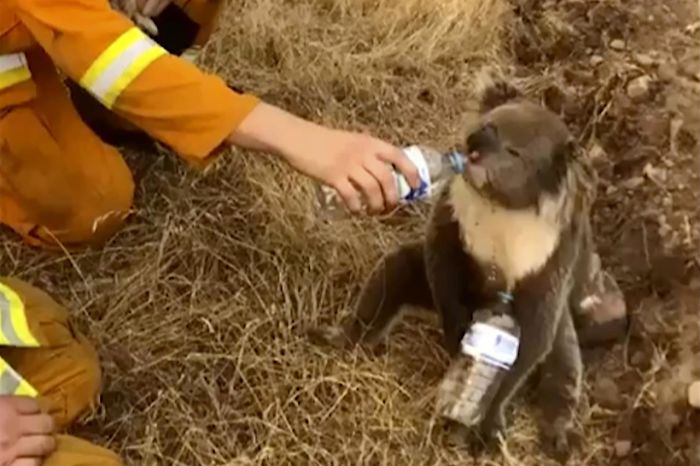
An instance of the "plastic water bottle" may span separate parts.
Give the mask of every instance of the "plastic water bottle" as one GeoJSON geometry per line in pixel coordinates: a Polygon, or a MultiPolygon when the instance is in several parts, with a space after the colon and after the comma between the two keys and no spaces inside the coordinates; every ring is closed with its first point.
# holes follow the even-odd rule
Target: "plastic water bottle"
{"type": "MultiPolygon", "coordinates": [[[[412,145],[402,149],[407,158],[415,164],[420,178],[420,185],[418,189],[412,189],[407,180],[398,170],[394,169],[393,172],[400,203],[405,204],[429,198],[437,189],[443,183],[456,174],[463,173],[466,158],[458,152],[454,151],[446,153],[442,153],[428,146],[412,145]]],[[[328,217],[345,215],[346,210],[342,199],[333,188],[319,184],[318,200],[323,213],[328,217]]]]}
{"type": "Polygon", "coordinates": [[[461,351],[449,368],[439,388],[437,407],[440,415],[467,427],[471,427],[480,423],[494,398],[505,375],[517,358],[520,334],[520,329],[512,314],[510,303],[505,301],[496,304],[489,309],[475,313],[475,322],[465,334],[461,342],[461,351]]]}

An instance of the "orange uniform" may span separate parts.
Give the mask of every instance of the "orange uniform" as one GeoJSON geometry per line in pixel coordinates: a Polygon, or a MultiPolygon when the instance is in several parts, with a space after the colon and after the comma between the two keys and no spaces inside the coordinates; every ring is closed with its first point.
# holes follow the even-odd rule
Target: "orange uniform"
{"type": "MultiPolygon", "coordinates": [[[[192,64],[170,53],[134,26],[132,22],[110,8],[107,0],[1,0],[0,5],[0,221],[21,235],[29,244],[47,247],[104,241],[120,227],[131,209],[134,188],[131,173],[116,149],[104,143],[80,118],[59,75],[58,70],[85,90],[111,112],[171,148],[185,160],[196,166],[203,166],[210,161],[226,138],[258,103],[257,97],[234,92],[218,77],[204,73],[192,64]]],[[[222,2],[214,0],[181,0],[176,2],[200,27],[193,42],[200,45],[208,38],[222,2]]]]}
{"type": "MultiPolygon", "coordinates": [[[[67,310],[45,293],[23,281],[14,278],[0,277],[0,395],[10,396],[15,395],[37,397],[40,405],[54,418],[57,428],[62,430],[94,407],[101,385],[101,375],[98,356],[94,348],[70,323],[67,310]]],[[[117,466],[122,464],[120,458],[113,452],[73,436],[57,434],[57,449],[45,459],[44,466],[67,466],[90,465],[117,466]]]]}

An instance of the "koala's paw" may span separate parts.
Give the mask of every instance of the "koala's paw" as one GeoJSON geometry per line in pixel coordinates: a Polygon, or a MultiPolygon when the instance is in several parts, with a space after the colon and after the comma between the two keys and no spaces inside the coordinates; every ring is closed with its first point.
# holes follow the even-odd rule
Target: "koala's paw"
{"type": "Polygon", "coordinates": [[[541,437],[541,442],[544,453],[561,464],[566,464],[575,450],[580,448],[583,442],[583,437],[581,432],[571,427],[554,427],[562,424],[556,422],[542,428],[541,437]]]}

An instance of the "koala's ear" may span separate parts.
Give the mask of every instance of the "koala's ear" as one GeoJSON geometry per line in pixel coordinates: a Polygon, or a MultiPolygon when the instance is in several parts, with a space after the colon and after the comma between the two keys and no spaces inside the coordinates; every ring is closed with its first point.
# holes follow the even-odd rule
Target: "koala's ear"
{"type": "Polygon", "coordinates": [[[521,98],[522,96],[519,90],[511,84],[503,80],[499,80],[493,82],[482,90],[480,101],[480,111],[483,113],[487,113],[495,108],[521,98]]]}
{"type": "Polygon", "coordinates": [[[484,114],[500,106],[523,97],[521,91],[495,71],[486,69],[483,69],[476,73],[474,81],[474,87],[478,100],[480,113],[484,114]]]}
{"type": "Polygon", "coordinates": [[[558,145],[554,150],[552,154],[552,168],[557,177],[562,175],[565,173],[567,166],[571,161],[579,158],[580,147],[574,138],[569,138],[563,143],[558,145]]]}

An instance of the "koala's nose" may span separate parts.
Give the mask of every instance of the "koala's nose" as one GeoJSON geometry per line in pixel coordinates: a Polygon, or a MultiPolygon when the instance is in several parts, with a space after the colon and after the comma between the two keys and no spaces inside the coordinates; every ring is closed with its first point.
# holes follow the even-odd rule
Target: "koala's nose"
{"type": "Polygon", "coordinates": [[[482,154],[488,151],[495,151],[498,147],[498,132],[496,126],[490,123],[486,123],[467,137],[467,151],[470,155],[475,152],[482,154]]]}

